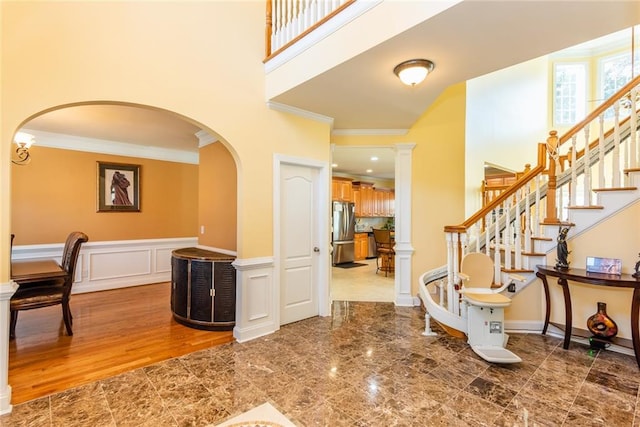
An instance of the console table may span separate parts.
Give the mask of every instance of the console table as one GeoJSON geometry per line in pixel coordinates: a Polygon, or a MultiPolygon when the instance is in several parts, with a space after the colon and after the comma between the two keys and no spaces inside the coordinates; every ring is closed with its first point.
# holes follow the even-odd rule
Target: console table
{"type": "Polygon", "coordinates": [[[213,330],[232,330],[235,324],[236,294],[236,271],[232,263],[236,257],[193,247],[173,250],[172,255],[172,271],[171,308],[175,320],[184,325],[198,329],[213,330]]]}
{"type": "Polygon", "coordinates": [[[572,308],[570,292],[569,281],[574,282],[607,287],[630,288],[634,289],[631,306],[631,320],[632,342],[634,352],[638,366],[640,367],[640,339],[639,322],[640,318],[639,314],[640,306],[640,279],[636,278],[629,274],[616,275],[610,274],[588,272],[584,269],[568,268],[570,269],[557,269],[552,266],[538,265],[536,275],[543,283],[546,301],[546,311],[544,327],[542,333],[545,334],[549,325],[550,309],[550,300],[547,276],[558,278],[558,284],[562,286],[565,308],[565,322],[564,341],[563,348],[568,350],[572,331],[572,308]]]}

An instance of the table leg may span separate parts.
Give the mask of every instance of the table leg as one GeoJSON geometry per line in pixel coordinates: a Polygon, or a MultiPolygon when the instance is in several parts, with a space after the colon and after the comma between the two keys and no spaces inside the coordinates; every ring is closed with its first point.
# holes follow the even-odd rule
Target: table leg
{"type": "Polygon", "coordinates": [[[536,272],[536,276],[541,279],[545,295],[546,307],[545,320],[542,332],[543,335],[545,335],[547,331],[549,323],[550,315],[550,297],[548,284],[546,275],[536,272]]]}
{"type": "Polygon", "coordinates": [[[631,322],[632,340],[633,344],[634,352],[638,366],[640,367],[640,344],[639,325],[640,315],[639,317],[640,299],[640,288],[634,288],[632,300],[631,313],[631,322]]]}
{"type": "Polygon", "coordinates": [[[572,307],[570,294],[569,287],[567,280],[562,278],[558,278],[558,284],[562,286],[565,306],[565,332],[563,348],[568,350],[570,342],[572,327],[572,307]]]}

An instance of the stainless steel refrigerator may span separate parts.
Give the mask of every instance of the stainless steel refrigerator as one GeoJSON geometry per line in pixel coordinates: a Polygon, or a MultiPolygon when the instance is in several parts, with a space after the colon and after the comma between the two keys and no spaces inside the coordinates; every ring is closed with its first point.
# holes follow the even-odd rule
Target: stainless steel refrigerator
{"type": "Polygon", "coordinates": [[[347,202],[333,201],[332,232],[333,256],[333,264],[335,265],[354,261],[354,256],[355,246],[354,241],[355,219],[355,205],[351,202],[347,202]]]}

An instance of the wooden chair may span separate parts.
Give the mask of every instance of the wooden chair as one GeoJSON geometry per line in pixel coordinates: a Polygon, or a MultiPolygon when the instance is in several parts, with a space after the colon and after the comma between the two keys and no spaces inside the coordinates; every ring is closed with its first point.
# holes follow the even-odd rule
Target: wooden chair
{"type": "Polygon", "coordinates": [[[377,229],[373,229],[374,237],[376,245],[377,256],[376,259],[376,275],[378,271],[384,271],[387,277],[388,273],[394,271],[394,262],[395,252],[393,248],[393,244],[391,238],[391,234],[390,230],[377,229]]]}
{"type": "Polygon", "coordinates": [[[72,316],[69,305],[71,290],[74,280],[76,266],[81,244],[88,241],[88,236],[81,232],[71,232],[66,240],[63,252],[61,267],[66,273],[62,279],[44,281],[20,286],[10,300],[10,337],[14,339],[18,313],[20,310],[28,310],[60,304],[67,333],[69,336],[73,335],[72,328],[72,316]]]}

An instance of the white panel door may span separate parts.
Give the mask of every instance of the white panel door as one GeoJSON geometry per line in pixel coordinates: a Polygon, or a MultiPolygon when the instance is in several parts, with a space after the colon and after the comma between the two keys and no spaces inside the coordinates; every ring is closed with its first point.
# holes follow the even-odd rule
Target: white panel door
{"type": "Polygon", "coordinates": [[[280,185],[281,193],[281,240],[280,257],[281,261],[280,276],[281,325],[319,315],[318,290],[318,270],[317,204],[318,173],[316,169],[311,167],[283,164],[281,171],[280,185]]]}

